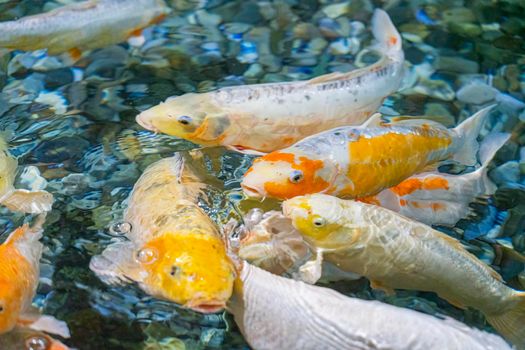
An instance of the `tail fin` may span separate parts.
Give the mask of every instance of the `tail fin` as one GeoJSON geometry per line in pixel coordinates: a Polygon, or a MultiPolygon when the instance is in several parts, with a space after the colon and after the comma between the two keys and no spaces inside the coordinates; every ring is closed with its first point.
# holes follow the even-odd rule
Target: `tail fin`
{"type": "Polygon", "coordinates": [[[511,135],[506,133],[493,132],[486,137],[480,146],[479,155],[479,160],[482,166],[476,171],[483,181],[485,190],[485,194],[490,195],[494,193],[497,188],[495,184],[488,178],[487,173],[487,168],[490,163],[497,152],[509,139],[511,135]]]}
{"type": "Polygon", "coordinates": [[[454,130],[457,136],[458,141],[460,145],[453,157],[453,160],[468,166],[474,166],[477,161],[476,157],[479,147],[477,139],[479,133],[490,112],[495,105],[491,105],[482,109],[456,127],[454,130]]]}
{"type": "Polygon", "coordinates": [[[46,191],[41,190],[37,191],[30,191],[23,189],[12,190],[12,191],[3,197],[0,201],[1,204],[13,211],[17,211],[26,213],[37,214],[49,211],[51,210],[54,199],[52,194],[46,191]]]}
{"type": "Polygon", "coordinates": [[[498,315],[487,315],[486,317],[488,322],[502,335],[511,342],[519,349],[525,348],[525,292],[516,292],[514,299],[515,303],[512,309],[498,315]]]}
{"type": "Polygon", "coordinates": [[[371,23],[372,23],[372,31],[375,38],[378,42],[378,49],[383,52],[385,52],[389,57],[403,60],[402,42],[401,37],[390,18],[386,12],[380,9],[376,9],[374,12],[371,23]]]}

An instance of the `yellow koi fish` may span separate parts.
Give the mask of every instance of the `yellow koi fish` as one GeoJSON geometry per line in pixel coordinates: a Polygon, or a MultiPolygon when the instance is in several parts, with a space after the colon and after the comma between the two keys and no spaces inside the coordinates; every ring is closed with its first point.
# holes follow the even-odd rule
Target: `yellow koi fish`
{"type": "Polygon", "coordinates": [[[42,216],[32,228],[27,225],[18,228],[10,234],[6,241],[0,247],[0,334],[10,332],[17,326],[24,327],[59,335],[65,338],[69,337],[69,331],[66,324],[50,316],[41,315],[32,308],[31,304],[36,292],[39,279],[40,262],[43,246],[39,241],[42,234],[42,216]]]}
{"type": "Polygon", "coordinates": [[[0,137],[0,204],[11,210],[35,214],[50,211],[53,203],[53,197],[49,192],[41,190],[39,191],[30,191],[23,189],[15,189],[13,186],[18,165],[17,160],[10,156],[5,141],[0,137]]]}
{"type": "Polygon", "coordinates": [[[223,146],[247,153],[270,152],[287,147],[307,136],[342,125],[359,125],[376,111],[386,97],[396,91],[401,83],[404,57],[401,45],[401,38],[385,11],[377,9],[372,17],[372,31],[377,41],[382,57],[378,62],[368,67],[346,73],[334,73],[325,75],[306,81],[276,83],[222,88],[212,92],[197,94],[193,93],[169,98],[164,102],[145,111],[137,116],[137,122],[146,129],[179,137],[204,146],[223,146]]]}
{"type": "Polygon", "coordinates": [[[42,332],[41,332],[28,328],[17,327],[8,333],[0,335],[1,350],[69,350],[71,349],[61,342],[42,332]]]}
{"type": "Polygon", "coordinates": [[[235,273],[232,263],[226,252],[221,236],[216,226],[197,204],[198,198],[205,185],[179,153],[173,157],[161,160],[149,166],[135,185],[129,199],[128,206],[125,212],[123,225],[129,225],[126,235],[129,241],[115,243],[106,248],[102,254],[92,258],[90,268],[105,282],[115,284],[134,281],[147,293],[153,296],[180,304],[181,306],[205,313],[217,312],[223,309],[232,292],[235,273]]]}
{"type": "Polygon", "coordinates": [[[481,167],[470,173],[458,175],[447,174],[436,172],[422,173],[411,177],[393,187],[382,191],[376,195],[357,199],[366,203],[378,205],[429,225],[444,225],[453,226],[461,219],[467,216],[470,211],[469,205],[476,197],[494,194],[496,187],[487,176],[487,168],[494,155],[509,139],[510,134],[494,133],[485,139],[480,148],[480,156],[481,167]]]}
{"type": "MultiPolygon", "coordinates": [[[[334,350],[349,349],[372,350],[382,349],[397,350],[439,350],[450,349],[473,350],[510,350],[511,348],[502,338],[470,327],[450,318],[438,318],[412,310],[398,307],[380,302],[347,297],[331,289],[311,285],[278,276],[244,263],[240,275],[235,284],[235,292],[228,305],[228,309],[233,315],[243,335],[252,348],[257,350],[276,349],[301,350],[315,350],[319,349],[334,350]]],[[[523,323],[518,323],[515,327],[522,327],[523,323]]]]}
{"type": "Polygon", "coordinates": [[[74,59],[78,59],[83,50],[90,50],[103,47],[122,42],[132,36],[138,35],[142,29],[160,21],[172,11],[165,5],[164,0],[90,0],[65,6],[45,13],[24,17],[15,21],[0,22],[0,47],[28,51],[43,49],[47,49],[48,54],[53,55],[69,52],[74,59]]]}
{"type": "Polygon", "coordinates": [[[465,250],[460,242],[428,226],[411,220],[385,208],[354,201],[344,200],[328,195],[316,194],[289,199],[283,203],[283,213],[292,220],[294,225],[302,234],[310,245],[317,248],[324,259],[333,263],[343,270],[352,272],[368,277],[373,288],[380,288],[392,293],[394,289],[407,289],[434,292],[457,307],[463,308],[470,307],[480,310],[486,317],[488,322],[505,337],[521,348],[525,346],[525,292],[515,290],[507,286],[496,272],[465,250]]]}
{"type": "Polygon", "coordinates": [[[435,167],[442,161],[451,159],[466,165],[475,165],[478,147],[477,136],[482,125],[493,106],[481,110],[454,129],[447,129],[439,124],[420,120],[411,120],[384,125],[373,126],[374,120],[366,122],[362,127],[340,127],[307,138],[286,149],[270,153],[255,160],[244,176],[241,185],[246,195],[250,197],[272,197],[280,199],[286,199],[301,195],[315,193],[325,193],[344,198],[358,198],[374,195],[385,189],[398,184],[407,178],[431,166],[435,167]]]}

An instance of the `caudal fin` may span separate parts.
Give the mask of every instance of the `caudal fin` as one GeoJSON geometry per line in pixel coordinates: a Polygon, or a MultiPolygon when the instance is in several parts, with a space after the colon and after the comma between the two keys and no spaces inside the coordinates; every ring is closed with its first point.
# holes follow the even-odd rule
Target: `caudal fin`
{"type": "Polygon", "coordinates": [[[493,132],[486,137],[480,146],[479,153],[479,159],[481,166],[477,171],[483,182],[485,190],[485,194],[489,195],[494,193],[497,188],[495,184],[488,178],[487,173],[487,168],[490,163],[497,152],[509,139],[511,135],[506,133],[493,132]]]}
{"type": "Polygon", "coordinates": [[[378,42],[378,50],[385,52],[391,58],[403,59],[402,43],[401,36],[393,24],[390,18],[386,12],[380,9],[376,9],[371,20],[372,26],[372,31],[375,38],[378,42]]]}
{"type": "Polygon", "coordinates": [[[46,191],[41,190],[37,191],[30,191],[23,189],[16,189],[18,190],[13,190],[1,199],[0,203],[13,211],[17,211],[26,213],[37,214],[49,211],[51,210],[54,199],[52,194],[46,191]]]}
{"type": "Polygon", "coordinates": [[[486,315],[487,321],[502,335],[519,349],[525,348],[525,292],[516,292],[514,298],[514,306],[509,310],[497,315],[486,315]]]}
{"type": "Polygon", "coordinates": [[[454,155],[453,160],[468,166],[474,166],[477,162],[476,156],[478,152],[479,146],[477,139],[480,131],[490,112],[495,105],[491,105],[482,109],[469,118],[467,119],[454,129],[459,146],[454,155]]]}

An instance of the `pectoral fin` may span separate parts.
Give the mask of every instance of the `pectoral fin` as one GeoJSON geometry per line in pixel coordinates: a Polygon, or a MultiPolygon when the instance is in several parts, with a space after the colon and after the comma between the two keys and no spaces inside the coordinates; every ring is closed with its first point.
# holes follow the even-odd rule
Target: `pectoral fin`
{"type": "Polygon", "coordinates": [[[393,288],[387,286],[383,283],[379,281],[375,280],[370,280],[370,284],[371,288],[381,290],[386,293],[386,294],[391,296],[395,295],[395,292],[393,288]]]}
{"type": "Polygon", "coordinates": [[[50,211],[54,200],[52,194],[46,191],[41,190],[37,191],[30,191],[23,189],[12,190],[12,191],[1,199],[1,203],[9,209],[13,211],[17,211],[26,213],[37,214],[50,211]]]}
{"type": "Polygon", "coordinates": [[[131,242],[118,242],[110,245],[99,255],[94,256],[91,260],[89,267],[104,283],[111,285],[121,285],[133,282],[139,283],[143,281],[145,274],[140,265],[135,259],[136,249],[135,245],[131,242]]]}
{"type": "Polygon", "coordinates": [[[235,145],[226,145],[228,146],[224,146],[229,150],[244,154],[249,155],[259,156],[263,156],[267,154],[267,153],[262,152],[245,148],[241,146],[235,145]]]}
{"type": "Polygon", "coordinates": [[[322,272],[322,268],[323,258],[322,251],[317,251],[315,260],[311,260],[302,265],[299,269],[298,275],[300,280],[306,283],[314,284],[321,278],[322,272]]]}
{"type": "Polygon", "coordinates": [[[42,315],[39,310],[33,307],[30,307],[20,315],[17,321],[17,325],[39,331],[45,332],[51,334],[58,335],[64,338],[70,338],[70,333],[69,329],[67,325],[64,321],[59,320],[52,316],[46,315],[42,315]]]}

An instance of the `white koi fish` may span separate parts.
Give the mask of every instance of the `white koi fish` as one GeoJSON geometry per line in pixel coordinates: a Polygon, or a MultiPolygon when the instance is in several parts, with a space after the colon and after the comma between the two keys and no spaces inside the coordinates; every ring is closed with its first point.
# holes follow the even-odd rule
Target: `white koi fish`
{"type": "Polygon", "coordinates": [[[525,292],[515,290],[506,285],[499,274],[466,250],[459,241],[426,225],[414,221],[382,207],[321,194],[295,197],[283,203],[283,213],[293,221],[293,225],[298,229],[310,245],[318,250],[324,259],[336,265],[341,269],[362,275],[370,279],[372,287],[382,289],[389,293],[393,293],[394,289],[416,290],[434,292],[452,304],[460,308],[471,307],[481,311],[486,317],[488,322],[505,337],[522,349],[525,345],[525,292]]]}
{"type": "Polygon", "coordinates": [[[291,350],[315,350],[319,349],[334,350],[375,350],[379,349],[400,350],[439,350],[450,349],[473,350],[503,350],[512,348],[496,335],[477,330],[450,318],[438,318],[418,312],[375,301],[362,300],[345,296],[333,290],[311,285],[274,275],[244,262],[239,278],[236,280],[235,291],[228,304],[228,310],[232,313],[245,338],[252,348],[256,350],[286,349],[291,350]]]}
{"type": "Polygon", "coordinates": [[[165,4],[163,0],[91,0],[69,5],[44,13],[25,17],[12,21],[0,22],[0,47],[29,51],[43,49],[47,49],[48,54],[53,55],[69,52],[73,59],[78,59],[82,51],[100,48],[122,42],[132,36],[138,35],[143,28],[163,20],[171,11],[165,4]]]}
{"type": "Polygon", "coordinates": [[[404,56],[401,46],[401,38],[385,11],[377,9],[372,17],[372,30],[383,58],[371,66],[345,73],[339,72],[325,75],[306,81],[239,86],[222,88],[212,92],[197,94],[193,93],[169,98],[164,102],[145,111],[137,116],[137,122],[146,129],[183,138],[204,146],[224,146],[248,153],[270,152],[287,147],[307,136],[342,125],[359,125],[376,111],[386,97],[396,91],[402,80],[404,56]]]}

